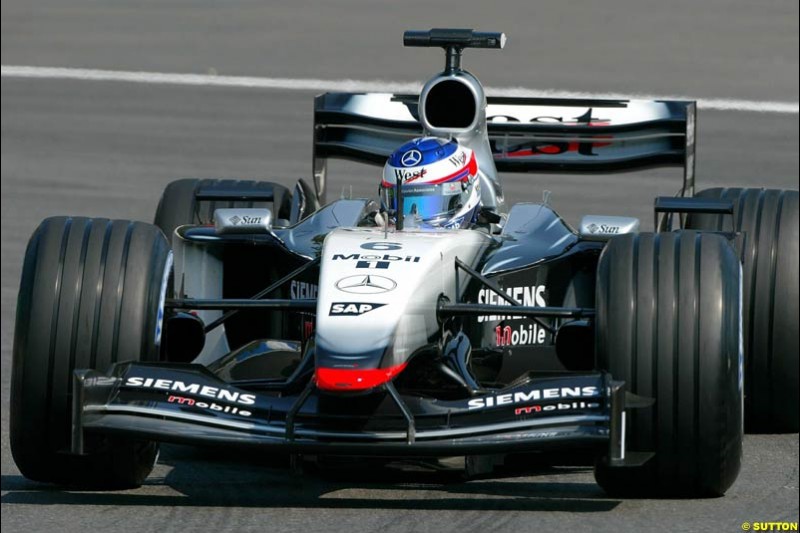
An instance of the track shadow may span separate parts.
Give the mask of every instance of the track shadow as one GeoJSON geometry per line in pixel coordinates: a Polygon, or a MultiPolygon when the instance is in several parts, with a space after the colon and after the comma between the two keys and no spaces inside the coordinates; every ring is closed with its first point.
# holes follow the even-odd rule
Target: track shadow
{"type": "Polygon", "coordinates": [[[301,472],[292,468],[288,457],[237,453],[231,458],[224,452],[166,445],[159,463],[172,467],[165,477],[150,477],[141,489],[109,492],[71,490],[30,481],[20,476],[2,475],[2,504],[54,505],[172,506],[294,508],[433,510],[475,510],[553,512],[609,512],[619,504],[619,500],[609,499],[595,483],[576,481],[573,474],[586,472],[586,466],[554,467],[543,461],[503,467],[483,479],[464,480],[462,469],[439,462],[388,462],[377,460],[346,460],[324,465],[304,464],[301,472]]]}

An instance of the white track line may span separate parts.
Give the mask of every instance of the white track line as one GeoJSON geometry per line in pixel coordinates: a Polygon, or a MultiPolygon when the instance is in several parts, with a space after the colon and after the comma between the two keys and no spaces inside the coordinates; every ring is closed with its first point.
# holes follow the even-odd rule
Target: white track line
{"type": "MultiPolygon", "coordinates": [[[[356,80],[346,79],[338,80],[253,77],[123,71],[2,65],[2,78],[29,78],[94,81],[112,81],[137,83],[273,89],[319,91],[415,92],[420,90],[422,84],[405,82],[356,80]]],[[[692,97],[638,94],[600,93],[512,88],[486,87],[487,94],[499,96],[554,97],[577,98],[669,100],[696,100],[692,97]]],[[[798,114],[800,107],[797,102],[758,101],[731,99],[701,99],[696,99],[700,109],[798,114]]]]}

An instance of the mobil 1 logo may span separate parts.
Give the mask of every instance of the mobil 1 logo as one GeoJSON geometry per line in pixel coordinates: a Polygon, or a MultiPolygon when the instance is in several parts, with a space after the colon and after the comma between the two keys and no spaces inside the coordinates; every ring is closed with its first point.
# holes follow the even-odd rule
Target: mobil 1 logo
{"type": "Polygon", "coordinates": [[[406,255],[400,255],[395,251],[402,249],[402,245],[398,243],[388,242],[366,242],[359,247],[372,253],[333,254],[332,261],[356,261],[355,268],[362,269],[380,269],[384,270],[389,268],[391,264],[399,262],[406,263],[417,263],[422,259],[418,256],[406,255]],[[378,253],[389,251],[394,253],[378,253]]]}
{"type": "Polygon", "coordinates": [[[329,316],[359,316],[384,306],[385,304],[360,302],[335,302],[331,304],[329,316]]]}

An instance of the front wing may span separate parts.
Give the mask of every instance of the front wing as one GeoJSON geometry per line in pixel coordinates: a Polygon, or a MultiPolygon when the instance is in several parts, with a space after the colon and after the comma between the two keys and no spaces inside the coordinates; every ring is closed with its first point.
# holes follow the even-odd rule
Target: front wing
{"type": "Polygon", "coordinates": [[[117,364],[106,374],[84,369],[74,373],[72,453],[82,453],[85,433],[115,434],[164,442],[262,447],[293,453],[398,456],[438,456],[520,452],[570,447],[595,450],[612,461],[624,461],[624,394],[621,382],[613,382],[608,374],[597,373],[531,378],[515,386],[463,400],[447,401],[400,394],[390,382],[368,394],[332,394],[316,389],[313,378],[305,389],[295,394],[248,390],[223,382],[200,365],[141,363],[117,364]]]}

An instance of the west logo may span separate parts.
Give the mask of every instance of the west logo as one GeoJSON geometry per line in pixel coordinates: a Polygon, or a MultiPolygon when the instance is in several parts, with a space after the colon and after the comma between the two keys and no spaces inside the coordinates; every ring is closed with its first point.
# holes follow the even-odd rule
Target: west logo
{"type": "Polygon", "coordinates": [[[462,152],[458,154],[450,157],[448,159],[454,166],[459,167],[463,165],[465,163],[466,159],[466,153],[462,152]]]}
{"type": "Polygon", "coordinates": [[[425,168],[415,171],[399,169],[394,170],[396,178],[405,181],[409,181],[417,179],[424,177],[427,172],[425,168]]]}

